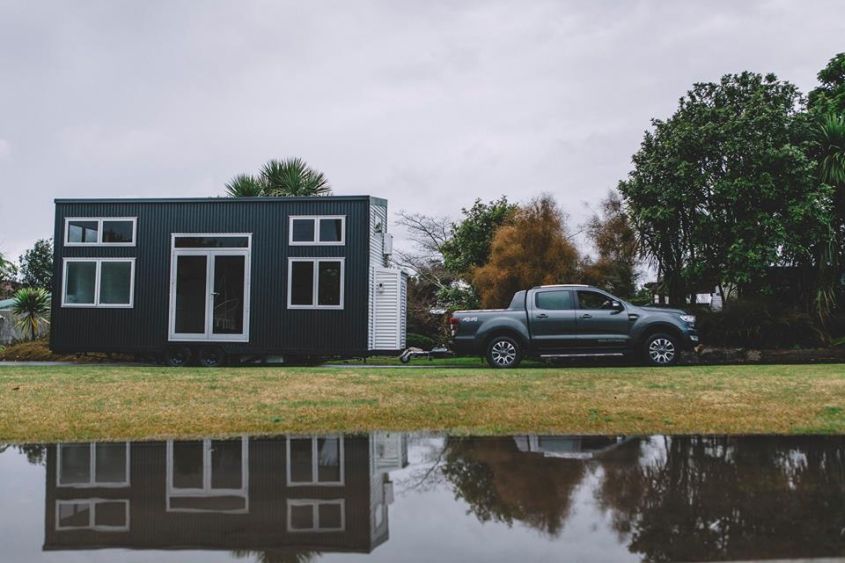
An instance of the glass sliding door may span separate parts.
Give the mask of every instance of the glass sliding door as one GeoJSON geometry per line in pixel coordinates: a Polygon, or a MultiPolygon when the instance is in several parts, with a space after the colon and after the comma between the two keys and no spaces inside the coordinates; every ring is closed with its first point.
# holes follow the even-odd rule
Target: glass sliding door
{"type": "Polygon", "coordinates": [[[192,235],[174,235],[172,245],[169,341],[248,341],[250,252],[251,237],[247,235],[224,235],[216,236],[192,235]],[[232,249],[220,248],[230,241],[232,249]]]}
{"type": "Polygon", "coordinates": [[[212,323],[212,333],[217,334],[243,334],[244,324],[245,265],[246,257],[241,255],[235,256],[222,256],[214,256],[214,277],[212,323]]]}
{"type": "Polygon", "coordinates": [[[206,297],[207,275],[207,257],[203,255],[181,255],[176,257],[175,319],[174,333],[183,334],[204,334],[206,330],[206,297]]]}

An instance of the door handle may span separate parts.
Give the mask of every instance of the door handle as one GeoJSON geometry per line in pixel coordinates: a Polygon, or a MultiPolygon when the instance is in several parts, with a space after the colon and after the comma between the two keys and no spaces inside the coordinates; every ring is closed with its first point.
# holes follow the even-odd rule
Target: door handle
{"type": "Polygon", "coordinates": [[[592,318],[592,315],[590,314],[585,314],[587,313],[581,315],[582,320],[583,319],[587,319],[592,318]]]}
{"type": "Polygon", "coordinates": [[[544,319],[548,318],[548,315],[544,313],[543,313],[536,315],[536,318],[540,319],[544,319]]]}

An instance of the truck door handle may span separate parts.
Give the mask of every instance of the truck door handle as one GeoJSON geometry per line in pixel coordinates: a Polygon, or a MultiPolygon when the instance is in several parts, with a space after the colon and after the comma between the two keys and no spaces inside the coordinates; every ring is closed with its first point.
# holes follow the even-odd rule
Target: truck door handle
{"type": "Polygon", "coordinates": [[[544,319],[548,318],[548,315],[544,313],[543,313],[536,315],[536,318],[540,319],[544,319]]]}
{"type": "Polygon", "coordinates": [[[592,315],[588,314],[584,313],[586,314],[582,314],[581,317],[583,319],[587,319],[592,318],[592,315]]]}

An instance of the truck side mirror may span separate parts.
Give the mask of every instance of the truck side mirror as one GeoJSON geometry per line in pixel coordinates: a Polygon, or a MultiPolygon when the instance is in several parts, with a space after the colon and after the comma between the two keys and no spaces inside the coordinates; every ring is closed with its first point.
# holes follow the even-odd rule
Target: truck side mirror
{"type": "Polygon", "coordinates": [[[616,312],[620,312],[624,310],[624,307],[620,301],[613,300],[611,303],[611,308],[616,312]]]}

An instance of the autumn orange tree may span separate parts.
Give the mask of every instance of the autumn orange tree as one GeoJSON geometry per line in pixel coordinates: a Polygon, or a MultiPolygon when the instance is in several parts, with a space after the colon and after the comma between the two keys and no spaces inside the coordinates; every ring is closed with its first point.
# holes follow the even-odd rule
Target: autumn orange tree
{"type": "Polygon", "coordinates": [[[514,292],[537,285],[576,282],[578,277],[579,253],[568,237],[563,214],[551,196],[544,195],[519,208],[512,221],[497,230],[492,240],[490,257],[486,264],[473,270],[472,283],[478,293],[483,307],[501,307],[507,305],[514,292]]]}

